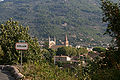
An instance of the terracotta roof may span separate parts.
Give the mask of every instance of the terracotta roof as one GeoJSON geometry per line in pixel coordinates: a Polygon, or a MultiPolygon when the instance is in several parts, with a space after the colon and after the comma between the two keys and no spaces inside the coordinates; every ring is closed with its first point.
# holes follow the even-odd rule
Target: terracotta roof
{"type": "Polygon", "coordinates": [[[71,62],[79,62],[81,61],[75,60],[71,60],[71,62]]]}

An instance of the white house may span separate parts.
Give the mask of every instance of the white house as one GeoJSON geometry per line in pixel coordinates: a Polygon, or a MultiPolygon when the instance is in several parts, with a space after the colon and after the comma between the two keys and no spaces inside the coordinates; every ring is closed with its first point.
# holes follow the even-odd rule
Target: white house
{"type": "Polygon", "coordinates": [[[54,56],[54,64],[57,62],[66,62],[71,61],[71,58],[68,56],[54,56]]]}

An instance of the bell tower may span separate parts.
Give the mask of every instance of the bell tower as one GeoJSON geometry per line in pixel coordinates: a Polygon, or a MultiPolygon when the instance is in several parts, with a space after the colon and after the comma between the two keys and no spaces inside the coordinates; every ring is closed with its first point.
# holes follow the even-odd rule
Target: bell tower
{"type": "Polygon", "coordinates": [[[48,45],[49,43],[49,49],[51,47],[50,44],[50,35],[48,39],[49,40],[48,45]]]}
{"type": "Polygon", "coordinates": [[[56,46],[56,39],[54,35],[54,40],[56,46]]]}
{"type": "Polygon", "coordinates": [[[67,37],[67,33],[65,36],[65,46],[69,46],[69,42],[67,37]]]}
{"type": "Polygon", "coordinates": [[[48,40],[49,40],[49,48],[50,48],[55,45],[56,45],[56,38],[54,36],[54,40],[51,40],[50,36],[48,40]]]}

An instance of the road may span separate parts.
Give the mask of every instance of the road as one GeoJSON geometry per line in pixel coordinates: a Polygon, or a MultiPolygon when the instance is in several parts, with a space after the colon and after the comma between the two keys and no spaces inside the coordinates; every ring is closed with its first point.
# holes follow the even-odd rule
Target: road
{"type": "Polygon", "coordinates": [[[10,75],[9,71],[1,70],[0,68],[0,80],[16,80],[10,75]]]}

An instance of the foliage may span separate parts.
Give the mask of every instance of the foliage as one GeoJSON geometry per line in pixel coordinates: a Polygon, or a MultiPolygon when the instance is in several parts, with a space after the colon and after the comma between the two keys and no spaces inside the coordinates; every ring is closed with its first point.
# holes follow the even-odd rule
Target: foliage
{"type": "Polygon", "coordinates": [[[102,5],[101,9],[103,10],[103,22],[106,22],[107,23],[107,27],[106,32],[108,34],[113,38],[113,43],[112,41],[113,44],[109,49],[105,55],[106,55],[106,58],[104,59],[107,59],[109,63],[113,66],[118,67],[116,66],[120,64],[120,59],[119,61],[120,56],[119,51],[120,53],[120,35],[119,37],[120,33],[120,6],[119,8],[120,5],[116,3],[110,2],[112,1],[104,0],[106,1],[102,0],[102,2],[101,7],[102,5]]]}
{"type": "Polygon", "coordinates": [[[105,0],[102,0],[102,4],[101,7],[102,5],[101,9],[103,10],[103,22],[106,22],[107,23],[107,27],[106,32],[108,34],[114,39],[113,42],[114,43],[116,44],[113,46],[117,46],[119,49],[120,45],[120,35],[119,37],[120,33],[120,11],[119,4],[111,2],[107,0],[103,1],[105,0]]]}
{"type": "Polygon", "coordinates": [[[3,51],[0,45],[0,61],[2,61],[2,58],[4,55],[3,51]]]}
{"type": "Polygon", "coordinates": [[[102,80],[119,80],[120,78],[119,74],[120,76],[120,71],[116,69],[102,69],[104,70],[98,69],[96,72],[91,75],[92,78],[90,79],[95,80],[99,80],[97,79],[102,80]]]}
{"type": "Polygon", "coordinates": [[[43,48],[48,49],[49,48],[49,44],[46,40],[46,42],[44,42],[44,44],[43,48]]]}
{"type": "Polygon", "coordinates": [[[51,66],[47,63],[49,62],[38,62],[40,63],[33,64],[27,65],[29,64],[24,64],[23,70],[24,72],[24,76],[25,74],[26,78],[33,80],[76,80],[78,79],[73,76],[71,76],[68,74],[69,73],[64,70],[61,70],[59,67],[55,66],[51,66]]]}
{"type": "Polygon", "coordinates": [[[81,48],[67,47],[62,47],[58,48],[58,50],[56,51],[56,55],[61,55],[72,56],[76,56],[88,53],[88,50],[85,48],[81,48]]]}
{"type": "MultiPolygon", "coordinates": [[[[88,69],[86,69],[88,74],[90,75],[88,76],[92,79],[90,80],[99,80],[97,79],[102,80],[109,80],[107,79],[112,80],[119,80],[120,79],[119,74],[120,76],[120,71],[119,73],[120,70],[114,67],[112,67],[114,63],[112,63],[111,64],[112,57],[111,60],[105,60],[105,61],[108,61],[104,63],[100,61],[104,61],[104,60],[102,60],[96,59],[93,61],[89,61],[89,63],[86,68],[88,69]]],[[[107,58],[109,57],[105,58],[103,59],[109,59],[107,58]]],[[[112,62],[114,62],[114,58],[113,61],[112,62]]]]}
{"type": "Polygon", "coordinates": [[[48,48],[50,49],[43,49],[41,53],[42,54],[43,54],[44,59],[51,64],[52,63],[54,62],[53,59],[56,54],[55,50],[48,48]]]}
{"type": "Polygon", "coordinates": [[[56,55],[60,55],[73,56],[77,55],[77,49],[72,47],[61,47],[57,49],[56,55]]]}
{"type": "Polygon", "coordinates": [[[106,49],[102,47],[95,47],[94,46],[93,51],[96,51],[100,53],[103,52],[105,53],[106,51],[106,49]]]}
{"type": "Polygon", "coordinates": [[[78,51],[78,55],[84,54],[88,53],[88,50],[85,48],[79,48],[77,49],[78,51]]]}
{"type": "Polygon", "coordinates": [[[102,60],[99,62],[101,66],[101,67],[105,68],[103,67],[107,68],[105,67],[109,68],[113,68],[114,67],[116,69],[120,69],[120,64],[119,66],[120,62],[118,54],[119,56],[119,52],[116,50],[112,48],[108,48],[110,49],[105,52],[107,53],[104,53],[104,57],[103,60],[102,60]]]}
{"type": "Polygon", "coordinates": [[[9,20],[3,24],[0,25],[1,34],[0,35],[0,44],[3,51],[4,55],[2,58],[2,60],[0,64],[9,64],[18,63],[20,60],[20,51],[19,51],[15,49],[15,45],[18,41],[19,43],[19,40],[25,40],[25,42],[27,42],[29,46],[29,47],[27,51],[22,51],[24,52],[23,57],[23,62],[27,62],[29,58],[30,59],[33,59],[34,57],[31,57],[34,53],[34,56],[36,55],[35,54],[39,54],[40,52],[40,48],[36,38],[34,39],[33,39],[29,36],[28,31],[29,28],[27,26],[26,28],[21,25],[18,25],[20,24],[16,21],[14,21],[11,19],[9,20]]]}

